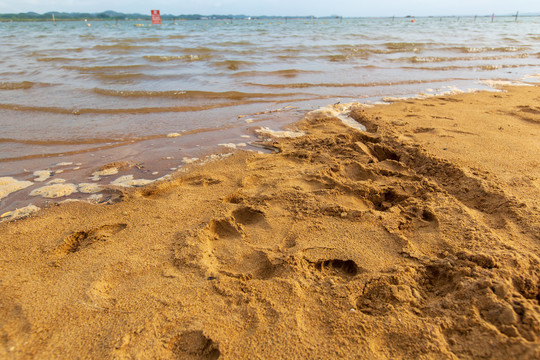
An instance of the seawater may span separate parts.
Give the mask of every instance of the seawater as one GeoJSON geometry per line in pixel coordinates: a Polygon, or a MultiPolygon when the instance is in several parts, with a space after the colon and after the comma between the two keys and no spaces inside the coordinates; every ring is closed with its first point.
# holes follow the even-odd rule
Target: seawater
{"type": "MultiPolygon", "coordinates": [[[[540,73],[540,17],[504,18],[457,18],[398,18],[236,20],[232,21],[179,21],[151,27],[148,22],[40,22],[0,23],[0,177],[11,177],[20,181],[35,181],[34,171],[49,170],[52,181],[111,183],[115,178],[88,179],[96,168],[110,162],[129,161],[138,165],[130,171],[135,178],[155,179],[179,167],[189,159],[202,156],[226,145],[258,150],[250,145],[256,138],[256,129],[263,127],[278,129],[299,119],[306,111],[337,102],[377,102],[387,98],[460,91],[490,89],[491,81],[536,82],[540,73]]],[[[1,199],[0,211],[43,200],[28,196],[31,191],[44,183],[35,184],[1,199]]]]}

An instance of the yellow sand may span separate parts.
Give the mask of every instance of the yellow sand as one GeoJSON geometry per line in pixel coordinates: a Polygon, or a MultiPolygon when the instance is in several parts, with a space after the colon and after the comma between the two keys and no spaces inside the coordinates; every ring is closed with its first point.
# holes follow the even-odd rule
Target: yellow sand
{"type": "Polygon", "coordinates": [[[137,189],[120,188],[107,195],[120,201],[112,205],[69,203],[44,210],[34,217],[0,225],[0,358],[278,359],[540,359],[540,214],[540,122],[540,87],[515,88],[503,93],[480,93],[402,102],[372,108],[354,107],[343,113],[315,112],[296,125],[306,136],[276,139],[265,145],[280,150],[277,154],[240,153],[179,173],[174,179],[137,189]],[[368,128],[365,132],[347,126],[336,115],[357,120],[368,128]]]}

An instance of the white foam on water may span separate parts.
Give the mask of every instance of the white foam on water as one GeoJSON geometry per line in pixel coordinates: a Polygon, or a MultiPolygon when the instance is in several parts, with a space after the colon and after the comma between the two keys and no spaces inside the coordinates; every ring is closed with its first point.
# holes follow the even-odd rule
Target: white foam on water
{"type": "Polygon", "coordinates": [[[180,133],[171,133],[167,134],[168,139],[169,138],[173,138],[182,136],[182,134],[180,133]]]}
{"type": "Polygon", "coordinates": [[[119,168],[115,167],[110,167],[112,168],[109,168],[97,171],[92,173],[93,176],[95,177],[108,176],[117,174],[119,172],[119,168]]]}
{"type": "Polygon", "coordinates": [[[103,196],[103,194],[93,194],[88,197],[88,201],[93,202],[98,202],[103,196]]]}
{"type": "Polygon", "coordinates": [[[499,89],[505,86],[532,86],[534,85],[526,83],[519,81],[513,81],[493,80],[480,80],[479,83],[490,87],[495,89],[499,89]]]}
{"type": "Polygon", "coordinates": [[[40,208],[32,204],[29,205],[12,211],[9,211],[0,215],[0,221],[6,221],[18,219],[29,216],[30,215],[40,210],[40,208]]]}
{"type": "Polygon", "coordinates": [[[182,159],[182,163],[187,164],[191,164],[199,160],[200,159],[195,157],[191,158],[185,157],[182,159]]]}
{"type": "Polygon", "coordinates": [[[78,191],[82,193],[90,194],[94,194],[104,190],[104,188],[96,184],[90,183],[82,183],[78,185],[78,191]]]}
{"type": "Polygon", "coordinates": [[[154,182],[156,180],[140,179],[134,179],[133,175],[126,175],[118,178],[110,183],[111,185],[115,185],[125,187],[138,187],[142,186],[147,185],[154,182]]]}
{"type": "Polygon", "coordinates": [[[33,182],[29,181],[20,181],[15,179],[11,177],[0,177],[0,200],[6,197],[10,194],[14,192],[18,191],[33,185],[33,182]]]}
{"type": "Polygon", "coordinates": [[[315,118],[322,117],[334,117],[339,119],[343,124],[361,131],[367,131],[365,126],[349,116],[350,109],[353,105],[357,106],[361,106],[368,107],[369,105],[362,104],[358,103],[346,103],[344,104],[337,104],[325,106],[318,109],[309,113],[307,115],[315,118]]]}
{"type": "Polygon", "coordinates": [[[276,138],[296,138],[301,137],[306,135],[306,133],[302,131],[279,131],[273,130],[267,127],[262,127],[262,128],[255,130],[258,134],[270,136],[276,138]]]}
{"type": "Polygon", "coordinates": [[[39,170],[33,172],[33,175],[38,177],[33,181],[39,182],[43,182],[48,179],[52,176],[52,172],[48,170],[39,170]]]}
{"type": "Polygon", "coordinates": [[[91,177],[89,178],[93,181],[97,181],[101,180],[101,177],[104,176],[109,176],[118,174],[119,170],[120,169],[116,167],[112,167],[110,168],[109,168],[93,172],[91,177]]]}
{"type": "Polygon", "coordinates": [[[57,198],[67,196],[79,191],[77,185],[69,183],[65,184],[55,184],[47,185],[43,187],[36,189],[30,192],[30,196],[41,196],[45,198],[57,198]]]}

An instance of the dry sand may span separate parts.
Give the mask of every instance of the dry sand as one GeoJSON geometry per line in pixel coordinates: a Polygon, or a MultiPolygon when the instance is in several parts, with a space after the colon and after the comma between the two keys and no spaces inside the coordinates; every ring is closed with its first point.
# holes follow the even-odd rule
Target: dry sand
{"type": "Polygon", "coordinates": [[[240,151],[225,159],[195,166],[171,180],[141,188],[110,190],[109,198],[120,200],[112,205],[68,203],[48,208],[34,217],[0,224],[0,358],[237,359],[255,358],[276,359],[356,358],[373,359],[540,359],[540,211],[540,87],[519,87],[500,93],[488,92],[401,102],[367,109],[354,105],[346,115],[366,125],[367,131],[351,128],[335,117],[313,113],[296,125],[306,136],[276,139],[265,144],[280,151],[276,154],[258,154],[240,151]]]}

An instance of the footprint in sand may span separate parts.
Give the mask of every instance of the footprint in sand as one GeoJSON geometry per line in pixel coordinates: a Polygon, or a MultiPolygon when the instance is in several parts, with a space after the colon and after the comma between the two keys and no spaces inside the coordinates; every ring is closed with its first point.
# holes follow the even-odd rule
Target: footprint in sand
{"type": "Polygon", "coordinates": [[[218,344],[211,339],[204,335],[203,331],[197,330],[183,332],[169,340],[169,346],[173,353],[178,356],[179,359],[195,359],[214,360],[218,359],[221,355],[218,344]]]}
{"type": "Polygon", "coordinates": [[[213,277],[219,274],[247,280],[252,279],[267,279],[273,277],[280,268],[279,261],[275,262],[271,260],[268,250],[260,248],[253,244],[251,240],[256,242],[257,234],[269,238],[270,234],[262,234],[263,231],[271,234],[271,230],[267,223],[263,212],[249,207],[241,206],[231,212],[229,216],[213,219],[203,228],[198,231],[180,234],[179,245],[175,250],[174,261],[177,266],[191,265],[199,268],[204,271],[207,276],[213,277]]]}
{"type": "Polygon", "coordinates": [[[69,254],[80,251],[98,242],[104,242],[114,235],[123,230],[127,227],[127,224],[116,224],[112,225],[106,225],[90,230],[76,232],[68,236],[58,245],[54,251],[54,255],[57,257],[63,257],[69,254]]]}

